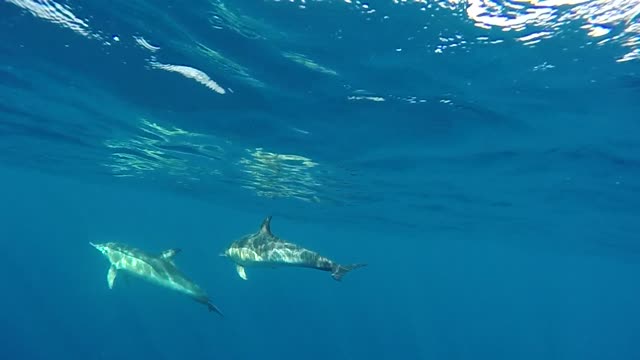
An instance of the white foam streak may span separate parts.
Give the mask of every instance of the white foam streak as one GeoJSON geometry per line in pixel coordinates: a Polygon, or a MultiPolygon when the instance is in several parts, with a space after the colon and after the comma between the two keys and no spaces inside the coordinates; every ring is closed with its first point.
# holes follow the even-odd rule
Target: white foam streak
{"type": "Polygon", "coordinates": [[[152,52],[156,52],[156,51],[160,50],[160,47],[154,46],[150,44],[147,40],[142,37],[134,36],[135,41],[140,45],[148,50],[152,52]]]}
{"type": "Polygon", "coordinates": [[[181,65],[177,65],[163,64],[156,62],[150,62],[150,65],[154,68],[172,72],[176,72],[188,78],[194,79],[196,81],[202,84],[212,90],[220,94],[224,94],[226,93],[225,89],[220,86],[205,73],[203,71],[190,67],[181,65]]]}
{"type": "Polygon", "coordinates": [[[69,7],[61,5],[51,0],[5,0],[8,2],[24,9],[28,11],[35,16],[70,29],[75,32],[84,36],[90,37],[93,36],[87,23],[81,19],[75,16],[69,7]]]}

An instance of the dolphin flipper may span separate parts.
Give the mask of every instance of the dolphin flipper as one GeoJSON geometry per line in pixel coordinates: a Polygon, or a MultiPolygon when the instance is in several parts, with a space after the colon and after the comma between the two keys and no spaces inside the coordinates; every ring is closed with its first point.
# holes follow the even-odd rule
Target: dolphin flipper
{"type": "Polygon", "coordinates": [[[113,288],[115,279],[117,275],[117,270],[115,266],[113,265],[111,265],[108,271],[107,277],[109,289],[111,289],[113,288]]]}
{"type": "Polygon", "coordinates": [[[243,280],[247,280],[247,276],[244,267],[240,265],[236,265],[236,270],[238,274],[243,280]]]}
{"type": "Polygon", "coordinates": [[[168,260],[172,260],[176,255],[182,251],[180,248],[170,248],[172,249],[168,249],[162,252],[160,256],[163,259],[168,260]]]}

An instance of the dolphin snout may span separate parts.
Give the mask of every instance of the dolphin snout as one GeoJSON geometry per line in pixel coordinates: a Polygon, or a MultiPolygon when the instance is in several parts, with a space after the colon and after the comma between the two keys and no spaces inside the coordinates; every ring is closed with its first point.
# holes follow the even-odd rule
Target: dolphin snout
{"type": "Polygon", "coordinates": [[[89,243],[89,244],[99,251],[103,253],[104,253],[105,249],[105,246],[102,244],[97,244],[90,242],[89,243]]]}

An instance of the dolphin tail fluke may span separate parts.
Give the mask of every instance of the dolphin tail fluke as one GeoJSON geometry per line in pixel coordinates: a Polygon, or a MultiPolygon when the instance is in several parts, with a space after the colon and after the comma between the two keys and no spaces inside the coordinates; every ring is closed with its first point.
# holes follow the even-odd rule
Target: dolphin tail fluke
{"type": "Polygon", "coordinates": [[[344,276],[349,272],[355,269],[363,267],[367,265],[368,264],[358,264],[342,265],[336,264],[332,270],[331,276],[337,281],[341,281],[344,276]]]}
{"type": "Polygon", "coordinates": [[[220,309],[213,304],[214,303],[208,302],[207,301],[207,305],[210,312],[213,312],[211,311],[218,313],[221,317],[225,317],[224,316],[220,309]]]}
{"type": "Polygon", "coordinates": [[[224,317],[224,316],[218,307],[215,306],[208,297],[198,297],[194,299],[196,300],[196,301],[203,304],[207,306],[209,311],[218,313],[220,316],[224,317]]]}

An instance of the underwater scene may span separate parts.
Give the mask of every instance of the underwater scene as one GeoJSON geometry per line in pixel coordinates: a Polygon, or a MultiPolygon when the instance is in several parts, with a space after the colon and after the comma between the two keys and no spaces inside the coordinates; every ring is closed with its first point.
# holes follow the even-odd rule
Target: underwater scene
{"type": "Polygon", "coordinates": [[[163,359],[286,360],[441,359],[445,360],[640,359],[640,0],[18,0],[0,0],[0,226],[2,287],[0,359],[159,360],[163,359]]]}

